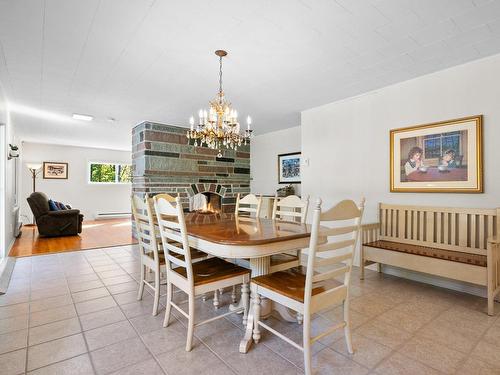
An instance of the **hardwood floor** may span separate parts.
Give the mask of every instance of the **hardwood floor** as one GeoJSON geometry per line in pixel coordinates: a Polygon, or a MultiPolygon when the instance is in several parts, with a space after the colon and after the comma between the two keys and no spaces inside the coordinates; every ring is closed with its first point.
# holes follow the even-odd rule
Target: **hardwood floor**
{"type": "Polygon", "coordinates": [[[49,238],[39,237],[36,226],[26,226],[22,228],[22,235],[15,242],[11,250],[9,255],[17,257],[62,252],[63,252],[134,244],[138,242],[131,235],[131,219],[115,219],[113,220],[87,221],[83,222],[83,230],[81,234],[77,236],[70,236],[49,238]]]}

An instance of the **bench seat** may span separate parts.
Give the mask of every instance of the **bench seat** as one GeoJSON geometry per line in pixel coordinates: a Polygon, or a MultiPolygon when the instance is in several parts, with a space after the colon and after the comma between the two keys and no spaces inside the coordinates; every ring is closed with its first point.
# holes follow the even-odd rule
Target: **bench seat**
{"type": "Polygon", "coordinates": [[[483,267],[487,267],[487,255],[482,255],[448,250],[424,246],[396,242],[383,240],[374,241],[362,244],[364,246],[399,252],[446,260],[456,262],[474,265],[483,267]]]}

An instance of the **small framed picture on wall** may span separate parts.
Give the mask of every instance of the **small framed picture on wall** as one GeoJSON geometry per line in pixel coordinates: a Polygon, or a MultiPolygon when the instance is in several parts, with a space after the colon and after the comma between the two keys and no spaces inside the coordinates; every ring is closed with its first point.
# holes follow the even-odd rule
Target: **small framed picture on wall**
{"type": "Polygon", "coordinates": [[[58,162],[43,162],[43,178],[46,179],[68,179],[68,163],[58,162]]]}
{"type": "Polygon", "coordinates": [[[282,154],[278,155],[278,176],[279,184],[301,183],[300,167],[301,163],[301,152],[296,152],[292,153],[282,154]]]}

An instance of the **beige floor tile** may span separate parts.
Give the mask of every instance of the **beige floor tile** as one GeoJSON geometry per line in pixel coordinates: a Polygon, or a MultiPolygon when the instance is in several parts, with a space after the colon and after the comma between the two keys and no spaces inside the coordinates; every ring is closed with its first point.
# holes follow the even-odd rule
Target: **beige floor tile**
{"type": "Polygon", "coordinates": [[[415,337],[407,342],[399,351],[404,355],[427,365],[428,366],[447,374],[454,374],[457,370],[466,356],[462,353],[448,348],[431,340],[425,339],[419,337],[415,337]]]}
{"type": "Polygon", "coordinates": [[[135,281],[131,281],[125,283],[107,286],[107,288],[110,292],[112,294],[118,294],[127,292],[132,291],[138,291],[138,283],[135,281]]]}
{"type": "Polygon", "coordinates": [[[73,301],[76,303],[82,302],[102,297],[109,296],[110,294],[106,288],[102,287],[100,288],[86,290],[78,292],[72,294],[73,301]]]}
{"type": "Polygon", "coordinates": [[[28,329],[19,330],[4,334],[0,335],[0,354],[16,350],[21,349],[27,346],[28,329]]]}
{"type": "Polygon", "coordinates": [[[0,319],[4,319],[18,316],[28,314],[29,312],[29,303],[22,303],[18,304],[5,306],[0,307],[0,319]]]}
{"type": "Polygon", "coordinates": [[[76,317],[76,311],[74,305],[65,305],[67,306],[62,306],[51,309],[39,311],[34,313],[30,313],[30,327],[33,327],[54,322],[71,318],[76,317]]]}
{"type": "Polygon", "coordinates": [[[109,270],[107,271],[98,272],[96,273],[100,276],[99,277],[104,279],[114,277],[121,276],[125,276],[128,274],[120,268],[120,269],[109,270]]]}
{"type": "Polygon", "coordinates": [[[372,295],[351,299],[350,306],[351,310],[359,313],[367,317],[371,318],[381,314],[387,311],[395,305],[378,295],[372,295]]]}
{"type": "Polygon", "coordinates": [[[91,300],[78,303],[74,304],[78,313],[78,315],[82,315],[87,314],[98,311],[106,309],[117,306],[114,300],[111,296],[103,297],[91,300]]]}
{"type": "Polygon", "coordinates": [[[396,309],[392,309],[388,311],[381,314],[380,316],[376,317],[374,321],[389,324],[404,330],[410,333],[414,333],[426,324],[430,322],[433,318],[433,316],[420,311],[416,310],[411,313],[403,311],[396,309]]]}
{"type": "Polygon", "coordinates": [[[165,313],[162,307],[159,314],[155,316],[149,315],[144,315],[134,318],[130,319],[130,322],[134,327],[139,334],[144,334],[158,329],[158,327],[162,327],[164,319],[165,313]]]}
{"type": "Polygon", "coordinates": [[[28,373],[30,375],[66,375],[64,374],[73,375],[93,375],[94,371],[88,354],[85,354],[72,358],[44,367],[38,369],[28,373]]]}
{"type": "Polygon", "coordinates": [[[70,294],[66,294],[64,295],[58,296],[40,300],[30,302],[30,312],[32,313],[45,310],[52,309],[59,307],[68,305],[73,304],[73,301],[70,294]]]}
{"type": "Polygon", "coordinates": [[[385,360],[375,369],[375,373],[381,375],[438,375],[442,374],[442,373],[419,362],[405,356],[399,353],[395,353],[387,359],[385,360]]]}
{"type": "Polygon", "coordinates": [[[76,335],[70,336],[48,342],[34,346],[28,348],[28,371],[29,371],[55,363],[84,353],[87,351],[84,339],[81,333],[76,335]]]}
{"type": "MultiPolygon", "coordinates": [[[[160,354],[156,357],[163,369],[169,373],[179,375],[196,374],[219,375],[234,375],[233,371],[215,355],[203,345],[198,345],[190,352],[186,352],[184,346],[172,351],[160,354]]],[[[260,372],[255,372],[248,368],[249,373],[258,373],[260,372]]]]}
{"type": "Polygon", "coordinates": [[[78,318],[74,316],[74,318],[59,321],[31,328],[29,332],[29,346],[35,345],[63,337],[73,335],[81,332],[81,327],[78,318]]]}
{"type": "Polygon", "coordinates": [[[479,358],[474,357],[470,357],[459,369],[456,374],[459,375],[496,375],[500,374],[500,366],[491,365],[479,358]]]}
{"type": "Polygon", "coordinates": [[[405,342],[410,339],[411,335],[407,332],[403,330],[381,322],[368,322],[354,331],[368,338],[376,341],[383,345],[387,346],[393,349],[395,349],[402,345],[405,342]]]}
{"type": "Polygon", "coordinates": [[[0,374],[5,375],[16,375],[25,373],[26,359],[26,349],[22,349],[15,351],[11,352],[0,355],[0,374]]]}
{"type": "Polygon", "coordinates": [[[69,284],[69,288],[71,292],[71,293],[75,293],[88,290],[99,288],[103,287],[103,283],[99,280],[94,280],[92,281],[79,282],[71,283],[69,284]]]}
{"type": "Polygon", "coordinates": [[[44,289],[34,290],[31,291],[31,298],[30,296],[31,301],[53,297],[62,295],[67,294],[69,294],[69,290],[66,284],[62,286],[59,286],[51,288],[44,289]]]}
{"type": "Polygon", "coordinates": [[[392,352],[392,349],[376,342],[376,341],[369,339],[355,333],[352,337],[353,346],[354,350],[354,354],[348,354],[347,348],[345,340],[341,339],[334,343],[331,348],[358,363],[368,368],[373,368],[385,358],[389,356],[392,352]]]}
{"type": "Polygon", "coordinates": [[[106,374],[123,368],[127,368],[132,365],[152,358],[147,349],[139,338],[133,338],[133,339],[122,341],[95,351],[91,352],[91,357],[98,374],[106,374]]]}
{"type": "MultiPolygon", "coordinates": [[[[320,315],[326,318],[335,323],[342,321],[344,319],[343,314],[343,306],[339,306],[332,309],[321,312],[320,315]]],[[[351,323],[351,328],[354,329],[365,323],[372,318],[370,316],[366,316],[356,311],[351,309],[350,313],[351,323]]]]}
{"type": "Polygon", "coordinates": [[[489,342],[485,340],[481,340],[475,348],[472,353],[473,356],[484,361],[492,366],[496,367],[500,367],[500,346],[493,345],[489,342]]]}
{"type": "Polygon", "coordinates": [[[498,319],[494,325],[487,329],[487,330],[483,338],[483,340],[487,342],[497,346],[498,347],[500,347],[500,319],[498,319]]]}
{"type": "Polygon", "coordinates": [[[129,282],[134,280],[129,276],[127,275],[121,275],[123,276],[118,276],[107,278],[102,279],[103,283],[107,286],[109,286],[124,283],[129,282]]]}
{"type": "Polygon", "coordinates": [[[85,331],[84,334],[90,351],[96,350],[112,344],[132,338],[137,336],[137,335],[131,324],[127,321],[122,321],[88,331],[85,331]]]}
{"type": "Polygon", "coordinates": [[[154,359],[150,359],[124,368],[112,373],[111,375],[137,375],[141,374],[148,375],[164,375],[165,373],[160,366],[154,359]]]}
{"type": "MultiPolygon", "coordinates": [[[[153,303],[152,299],[148,299],[144,298],[142,301],[138,301],[120,306],[126,316],[130,319],[135,317],[152,313],[153,303]]],[[[172,311],[175,316],[176,314],[180,315],[180,313],[172,311]]]]}
{"type": "Polygon", "coordinates": [[[112,308],[91,313],[79,316],[79,317],[83,330],[89,330],[121,321],[125,320],[127,318],[125,316],[118,307],[112,307],[112,308]]]}
{"type": "Polygon", "coordinates": [[[423,337],[446,346],[452,349],[465,353],[469,353],[477,343],[481,337],[482,331],[473,330],[464,328],[461,324],[453,321],[447,322],[435,320],[416,333],[417,337],[423,337]]]}
{"type": "Polygon", "coordinates": [[[11,318],[0,319],[0,334],[3,334],[19,330],[28,328],[28,315],[19,315],[21,316],[9,317],[11,318]]]}
{"type": "MultiPolygon", "coordinates": [[[[118,304],[122,305],[135,302],[139,300],[137,300],[138,293],[137,288],[135,290],[113,295],[113,297],[118,304]]],[[[152,298],[150,294],[145,290],[143,294],[143,299],[152,298]]]]}
{"type": "Polygon", "coordinates": [[[30,298],[30,295],[29,290],[28,290],[21,292],[9,293],[5,295],[2,295],[0,299],[0,306],[4,306],[22,303],[28,302],[30,298]]]}
{"type": "MultiPolygon", "coordinates": [[[[143,341],[153,355],[155,355],[167,352],[172,351],[185,346],[186,341],[187,329],[180,322],[173,318],[168,327],[155,330],[141,335],[143,341]]],[[[194,345],[199,345],[195,336],[194,345]]]]}
{"type": "Polygon", "coordinates": [[[340,354],[329,348],[326,348],[313,356],[312,365],[314,373],[320,375],[363,375],[369,372],[367,368],[340,354]]]}

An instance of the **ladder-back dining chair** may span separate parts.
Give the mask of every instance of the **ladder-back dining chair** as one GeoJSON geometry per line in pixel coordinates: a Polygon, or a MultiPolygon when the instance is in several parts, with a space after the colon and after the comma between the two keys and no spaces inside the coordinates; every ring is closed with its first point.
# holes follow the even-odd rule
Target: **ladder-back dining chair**
{"type": "MultiPolygon", "coordinates": [[[[302,201],[297,195],[292,195],[279,199],[277,195],[275,195],[272,213],[272,219],[275,220],[296,222],[302,224],[306,222],[309,202],[309,197],[302,201]]],[[[283,253],[271,256],[270,263],[270,272],[276,272],[299,266],[301,262],[301,250],[297,250],[294,254],[283,253]]]]}
{"type": "Polygon", "coordinates": [[[242,198],[241,198],[239,192],[236,199],[235,212],[236,216],[240,214],[246,215],[247,214],[251,216],[259,217],[262,203],[262,195],[257,196],[253,194],[249,194],[242,198]]]}
{"type": "Polygon", "coordinates": [[[359,207],[352,200],[344,200],[325,212],[321,213],[321,200],[318,199],[314,211],[307,265],[307,269],[301,266],[278,272],[253,278],[251,284],[253,302],[254,320],[253,340],[258,343],[260,339],[260,327],[265,328],[300,350],[304,352],[304,366],[306,375],[312,375],[311,350],[311,344],[339,329],[343,328],[348,352],[353,353],[350,325],[349,306],[349,292],[351,272],[354,254],[359,234],[360,226],[364,208],[364,198],[359,207]],[[275,301],[303,315],[303,342],[301,346],[269,326],[260,320],[260,304],[261,296],[275,301]],[[343,303],[343,320],[325,331],[311,338],[311,316],[319,311],[340,303],[343,303]],[[332,228],[325,228],[319,224],[331,224],[332,228]]]}
{"type": "Polygon", "coordinates": [[[249,302],[249,290],[250,270],[244,268],[215,257],[193,263],[190,253],[185,219],[179,196],[174,203],[161,197],[154,196],[154,205],[166,259],[167,281],[167,300],[164,327],[168,326],[172,307],[179,311],[182,315],[188,319],[188,328],[186,344],[186,351],[191,351],[194,328],[224,317],[230,314],[243,312],[243,321],[246,322],[249,302]],[[200,322],[195,323],[195,297],[210,292],[214,292],[222,288],[231,287],[242,283],[242,291],[243,307],[234,310],[200,322]],[[180,306],[173,302],[173,285],[188,295],[188,312],[184,311],[180,306]]]}
{"type": "MultiPolygon", "coordinates": [[[[144,200],[137,195],[133,195],[131,201],[133,215],[136,227],[136,232],[140,253],[141,269],[138,294],[137,299],[142,301],[144,289],[144,285],[148,287],[154,292],[153,315],[158,315],[158,310],[160,297],[165,296],[160,294],[162,280],[162,275],[166,277],[165,257],[159,231],[156,227],[156,216],[154,209],[153,200],[146,194],[144,200]],[[148,281],[148,271],[152,272],[154,280],[148,281]]],[[[198,260],[208,258],[207,254],[191,248],[191,256],[193,260],[198,260]]],[[[175,202],[175,198],[168,194],[159,194],[159,196],[171,202],[175,202]]]]}

